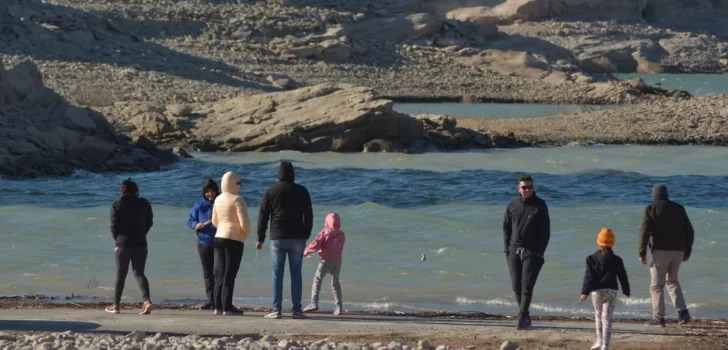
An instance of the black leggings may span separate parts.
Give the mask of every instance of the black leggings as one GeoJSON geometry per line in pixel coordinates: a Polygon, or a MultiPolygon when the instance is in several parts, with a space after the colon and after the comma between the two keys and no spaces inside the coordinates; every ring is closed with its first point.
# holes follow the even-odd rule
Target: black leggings
{"type": "Polygon", "coordinates": [[[150,301],[150,290],[148,281],[144,273],[148,252],[147,247],[118,247],[115,253],[117,272],[115,288],[114,304],[119,306],[129,268],[129,263],[131,263],[133,272],[142,294],[143,301],[150,301]]]}
{"type": "Polygon", "coordinates": [[[215,288],[214,291],[214,306],[216,310],[221,310],[225,311],[234,309],[232,302],[235,279],[239,270],[243,254],[244,247],[244,243],[234,240],[222,238],[215,238],[214,259],[215,288]]]}
{"type": "Polygon", "coordinates": [[[197,248],[201,263],[202,267],[204,283],[207,301],[210,305],[214,305],[214,290],[215,286],[214,265],[214,245],[205,245],[198,242],[197,248]]]}
{"type": "Polygon", "coordinates": [[[509,267],[513,290],[519,305],[519,316],[529,316],[529,310],[532,299],[534,288],[539,274],[544,262],[543,257],[527,250],[520,254],[517,247],[509,247],[509,253],[507,259],[509,267]]]}

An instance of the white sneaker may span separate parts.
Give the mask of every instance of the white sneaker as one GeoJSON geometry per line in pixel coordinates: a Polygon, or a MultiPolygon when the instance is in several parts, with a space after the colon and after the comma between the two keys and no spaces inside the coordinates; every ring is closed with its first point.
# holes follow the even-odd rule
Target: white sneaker
{"type": "Polygon", "coordinates": [[[599,343],[595,343],[595,344],[591,346],[590,350],[597,350],[601,349],[602,345],[599,343]]]}
{"type": "Polygon", "coordinates": [[[270,319],[281,319],[282,317],[281,312],[279,311],[274,311],[267,314],[263,317],[265,318],[270,319]]]}

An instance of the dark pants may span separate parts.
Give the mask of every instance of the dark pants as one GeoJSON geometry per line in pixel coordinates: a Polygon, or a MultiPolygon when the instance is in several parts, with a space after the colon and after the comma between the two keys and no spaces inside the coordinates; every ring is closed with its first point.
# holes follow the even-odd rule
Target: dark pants
{"type": "Polygon", "coordinates": [[[214,301],[214,297],[213,297],[215,285],[214,268],[214,245],[205,245],[198,242],[197,247],[198,253],[201,261],[205,290],[208,304],[213,305],[214,301]]]}
{"type": "Polygon", "coordinates": [[[144,273],[148,252],[147,247],[118,247],[115,253],[117,272],[115,287],[114,305],[119,305],[124,288],[126,279],[128,272],[129,264],[131,263],[133,272],[142,294],[143,301],[150,301],[150,293],[148,281],[144,273]]]}
{"type": "Polygon", "coordinates": [[[214,300],[214,306],[216,310],[230,310],[234,308],[232,302],[235,280],[237,274],[241,263],[244,247],[243,242],[222,238],[215,238],[214,257],[214,273],[215,277],[214,300]]]}
{"type": "Polygon", "coordinates": [[[539,254],[526,250],[519,254],[517,247],[510,247],[507,259],[512,283],[512,287],[517,301],[519,305],[519,315],[524,316],[529,316],[529,308],[532,300],[533,292],[537,279],[544,262],[544,258],[539,254]]]}

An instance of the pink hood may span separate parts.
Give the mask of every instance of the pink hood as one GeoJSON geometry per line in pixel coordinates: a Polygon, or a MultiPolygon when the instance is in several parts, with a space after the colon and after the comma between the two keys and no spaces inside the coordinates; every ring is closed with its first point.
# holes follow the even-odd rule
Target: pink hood
{"type": "Polygon", "coordinates": [[[345,240],[345,233],[340,230],[341,222],[339,215],[333,212],[327,215],[324,227],[314,240],[309,245],[304,252],[305,256],[318,252],[322,260],[338,260],[342,259],[345,240]]]}

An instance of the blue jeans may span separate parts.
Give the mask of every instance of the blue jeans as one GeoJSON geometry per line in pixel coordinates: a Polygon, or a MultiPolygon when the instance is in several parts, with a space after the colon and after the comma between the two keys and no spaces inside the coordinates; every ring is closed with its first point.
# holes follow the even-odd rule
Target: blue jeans
{"type": "Polygon", "coordinates": [[[282,311],[283,278],[285,271],[285,267],[286,257],[288,257],[291,280],[291,296],[294,312],[302,312],[302,303],[301,305],[303,284],[302,275],[302,267],[303,253],[306,246],[306,239],[282,239],[271,241],[270,255],[272,270],[273,311],[282,311]]]}

